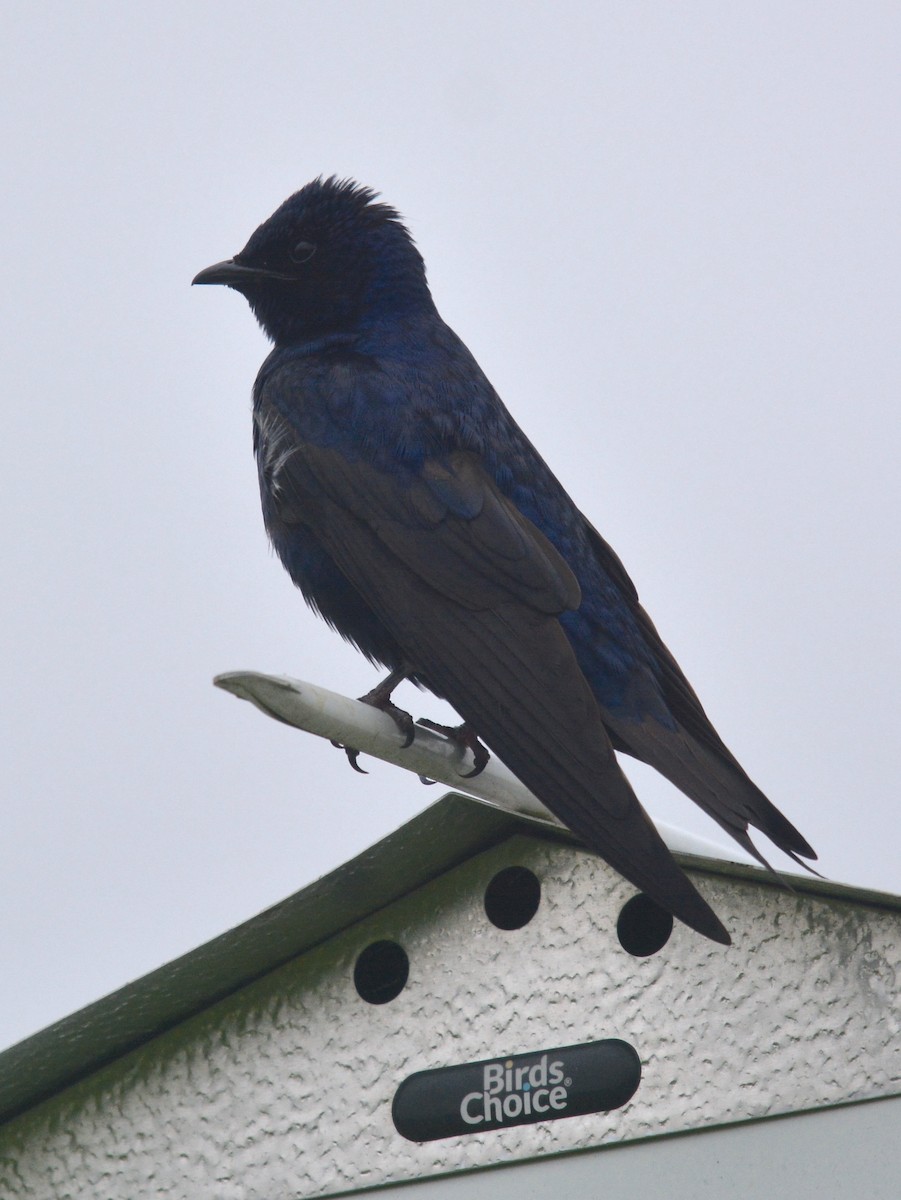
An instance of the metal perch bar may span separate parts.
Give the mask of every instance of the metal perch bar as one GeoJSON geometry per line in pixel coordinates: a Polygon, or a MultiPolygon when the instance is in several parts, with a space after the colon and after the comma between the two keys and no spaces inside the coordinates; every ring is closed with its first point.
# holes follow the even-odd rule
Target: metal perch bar
{"type": "MultiPolygon", "coordinates": [[[[236,671],[219,674],[212,681],[218,687],[254,704],[263,713],[285,724],[356,749],[505,810],[559,828],[562,824],[494,755],[481,773],[470,779],[461,775],[472,767],[472,754],[437,732],[416,725],[414,743],[404,749],[404,737],[391,717],[373,707],[319,686],[285,676],[276,676],[250,671],[236,671]]],[[[747,861],[740,851],[734,853],[718,844],[660,822],[654,822],[667,845],[673,851],[735,861],[747,861]]]]}

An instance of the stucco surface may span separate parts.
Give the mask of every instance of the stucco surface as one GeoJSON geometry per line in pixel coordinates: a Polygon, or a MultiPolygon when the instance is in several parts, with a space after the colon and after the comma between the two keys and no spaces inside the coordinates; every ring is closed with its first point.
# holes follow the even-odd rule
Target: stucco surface
{"type": "Polygon", "coordinates": [[[706,875],[695,878],[735,937],[728,950],[707,942],[679,925],[659,954],[636,960],[621,948],[615,930],[617,914],[634,891],[599,860],[578,850],[519,836],[477,856],[13,1121],[0,1131],[0,1195],[30,1200],[239,1200],[315,1197],[357,1187],[896,1093],[901,1089],[901,913],[784,891],[758,882],[706,875]],[[390,1120],[396,1086],[412,1071],[608,1037],[620,1037],[635,1047],[643,1062],[642,1082],[630,1103],[613,1113],[573,1118],[419,1145],[401,1139],[390,1120]],[[521,930],[502,931],[487,921],[482,902],[485,886],[500,868],[527,865],[542,881],[542,901],[534,918],[521,930]],[[353,984],[353,965],[362,948],[383,937],[403,944],[411,961],[408,984],[394,1001],[374,1007],[360,999],[353,984]]]}

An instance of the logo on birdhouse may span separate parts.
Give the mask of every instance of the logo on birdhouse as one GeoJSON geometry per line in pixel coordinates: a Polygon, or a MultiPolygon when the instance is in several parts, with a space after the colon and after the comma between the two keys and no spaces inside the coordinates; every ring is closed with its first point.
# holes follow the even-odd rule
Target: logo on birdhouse
{"type": "Polygon", "coordinates": [[[396,1093],[391,1111],[397,1131],[408,1140],[419,1142],[616,1109],[626,1103],[637,1089],[642,1069],[635,1048],[617,1038],[418,1072],[403,1080],[396,1093]]]}

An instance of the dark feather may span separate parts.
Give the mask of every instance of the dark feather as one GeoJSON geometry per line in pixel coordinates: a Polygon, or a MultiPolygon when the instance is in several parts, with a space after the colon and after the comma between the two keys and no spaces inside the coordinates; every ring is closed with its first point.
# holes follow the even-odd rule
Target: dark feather
{"type": "Polygon", "coordinates": [[[618,765],[596,703],[556,615],[579,604],[579,589],[568,566],[543,535],[503,497],[472,455],[452,454],[447,464],[427,463],[420,478],[435,501],[424,507],[419,490],[402,489],[395,478],[361,463],[350,463],[339,453],[299,442],[279,474],[278,491],[284,500],[280,516],[309,521],[331,557],[403,647],[415,670],[435,691],[450,698],[456,709],[513,771],[570,828],[625,877],[692,928],[727,945],[730,939],[719,920],[675,863],[618,765]],[[434,478],[459,489],[470,501],[453,512],[428,485],[434,478]]]}

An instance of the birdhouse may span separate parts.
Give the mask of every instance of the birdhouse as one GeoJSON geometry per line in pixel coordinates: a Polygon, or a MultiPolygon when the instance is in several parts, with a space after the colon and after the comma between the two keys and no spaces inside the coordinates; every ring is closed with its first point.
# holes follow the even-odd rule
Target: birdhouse
{"type": "Polygon", "coordinates": [[[452,792],[377,845],[282,903],[0,1055],[0,1194],[18,1200],[270,1200],[357,1195],[446,1198],[534,1196],[707,1197],[773,1195],[898,1197],[901,1099],[901,899],[804,878],[782,888],[767,872],[717,857],[683,839],[676,857],[734,935],[726,949],[681,926],[563,832],[452,792]]]}

